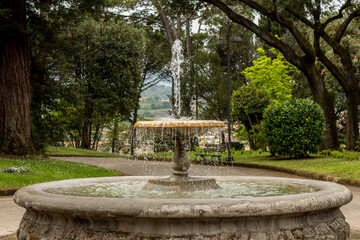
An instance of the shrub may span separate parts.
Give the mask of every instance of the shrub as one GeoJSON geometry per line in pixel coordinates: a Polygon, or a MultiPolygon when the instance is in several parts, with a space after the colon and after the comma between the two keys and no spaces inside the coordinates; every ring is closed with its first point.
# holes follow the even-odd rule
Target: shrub
{"type": "Polygon", "coordinates": [[[243,143],[239,142],[231,142],[231,148],[234,148],[235,151],[239,151],[243,149],[245,148],[243,147],[245,147],[243,143]]]}
{"type": "Polygon", "coordinates": [[[349,152],[345,153],[339,151],[333,150],[334,151],[330,150],[323,150],[321,153],[322,155],[329,156],[337,158],[353,160],[357,160],[359,158],[354,154],[349,152]]]}
{"type": "Polygon", "coordinates": [[[264,134],[260,125],[262,119],[262,115],[264,110],[270,103],[270,96],[265,89],[256,86],[250,85],[244,85],[237,90],[233,92],[231,104],[232,104],[232,116],[234,121],[238,121],[242,123],[244,127],[239,131],[237,135],[243,140],[249,141],[250,147],[251,149],[255,150],[259,148],[265,148],[264,134]]]}
{"type": "Polygon", "coordinates": [[[277,104],[271,105],[265,110],[263,123],[267,141],[271,152],[280,155],[288,155],[291,157],[304,157],[310,155],[308,154],[317,152],[319,143],[321,143],[324,129],[324,116],[319,106],[310,99],[298,99],[296,100],[292,100],[277,104]]]}

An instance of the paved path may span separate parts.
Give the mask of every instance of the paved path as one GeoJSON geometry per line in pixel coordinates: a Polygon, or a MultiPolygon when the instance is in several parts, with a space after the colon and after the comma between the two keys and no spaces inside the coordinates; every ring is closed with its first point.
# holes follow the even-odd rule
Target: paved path
{"type": "MultiPolygon", "coordinates": [[[[171,172],[171,163],[167,162],[145,161],[141,161],[117,158],[110,158],[62,157],[57,157],[57,159],[68,161],[84,163],[106,168],[115,169],[121,171],[126,175],[135,175],[166,176],[171,172]]],[[[263,176],[278,177],[301,178],[295,175],[267,170],[240,167],[224,166],[216,166],[192,165],[189,171],[191,175],[214,175],[212,176],[223,175],[229,176],[233,175],[240,176],[263,176]]],[[[0,237],[11,233],[15,232],[18,226],[24,212],[24,209],[18,206],[12,201],[12,197],[2,197],[0,200],[0,237]]],[[[356,187],[348,186],[353,193],[354,197],[351,203],[341,208],[353,232],[360,232],[360,188],[356,187]]]]}

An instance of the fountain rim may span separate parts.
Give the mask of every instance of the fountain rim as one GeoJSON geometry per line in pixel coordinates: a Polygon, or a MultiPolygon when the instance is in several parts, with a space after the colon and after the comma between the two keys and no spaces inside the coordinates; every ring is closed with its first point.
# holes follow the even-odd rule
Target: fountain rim
{"type": "Polygon", "coordinates": [[[109,177],[65,180],[37,184],[25,187],[17,191],[13,198],[17,204],[27,209],[41,212],[64,213],[76,216],[102,216],[110,218],[118,217],[175,218],[214,217],[220,218],[280,215],[319,211],[331,208],[337,208],[348,203],[352,200],[352,193],[345,187],[335,183],[303,179],[264,177],[215,176],[208,176],[219,181],[280,182],[286,183],[291,182],[310,185],[319,189],[319,191],[308,193],[267,197],[251,198],[228,198],[206,199],[184,199],[134,198],[112,198],[84,197],[54,194],[46,192],[44,190],[55,187],[73,186],[81,184],[108,183],[120,181],[130,181],[155,179],[165,177],[153,176],[135,176],[129,177],[109,177]]]}
{"type": "Polygon", "coordinates": [[[134,124],[134,128],[212,128],[221,127],[221,128],[225,127],[225,126],[224,122],[220,121],[212,120],[179,120],[173,119],[175,120],[167,120],[147,121],[139,121],[134,124]]]}

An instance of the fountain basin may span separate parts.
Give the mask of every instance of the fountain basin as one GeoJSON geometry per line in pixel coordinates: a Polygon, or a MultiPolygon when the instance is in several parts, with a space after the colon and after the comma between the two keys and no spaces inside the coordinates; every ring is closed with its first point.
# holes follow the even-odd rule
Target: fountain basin
{"type": "Polygon", "coordinates": [[[37,184],[20,189],[14,196],[14,201],[19,205],[26,208],[26,212],[20,224],[18,239],[349,239],[350,228],[339,208],[352,200],[352,194],[348,189],[338,184],[327,182],[299,179],[248,177],[212,177],[218,181],[266,182],[281,183],[294,183],[311,186],[319,190],[314,192],[270,197],[257,197],[204,199],[116,198],[71,196],[49,193],[49,189],[56,188],[60,186],[64,188],[82,185],[102,183],[110,183],[122,181],[145,181],[157,179],[160,177],[120,177],[79,179],[37,184]]]}
{"type": "Polygon", "coordinates": [[[225,127],[225,125],[222,121],[210,120],[179,120],[173,119],[175,120],[153,121],[139,121],[134,124],[134,128],[145,131],[146,132],[153,133],[157,134],[161,136],[167,136],[172,137],[181,134],[181,136],[188,139],[192,137],[204,134],[212,130],[219,131],[225,127]]]}

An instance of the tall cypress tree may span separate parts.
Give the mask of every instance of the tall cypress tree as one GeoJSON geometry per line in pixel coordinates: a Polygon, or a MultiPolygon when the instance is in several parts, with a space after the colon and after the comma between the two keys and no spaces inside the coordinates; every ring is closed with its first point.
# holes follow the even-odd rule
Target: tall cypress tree
{"type": "Polygon", "coordinates": [[[30,109],[31,101],[30,76],[30,64],[29,51],[26,33],[26,0],[2,0],[0,4],[1,13],[0,18],[0,153],[11,154],[28,154],[34,152],[34,146],[32,138],[30,109]]]}

